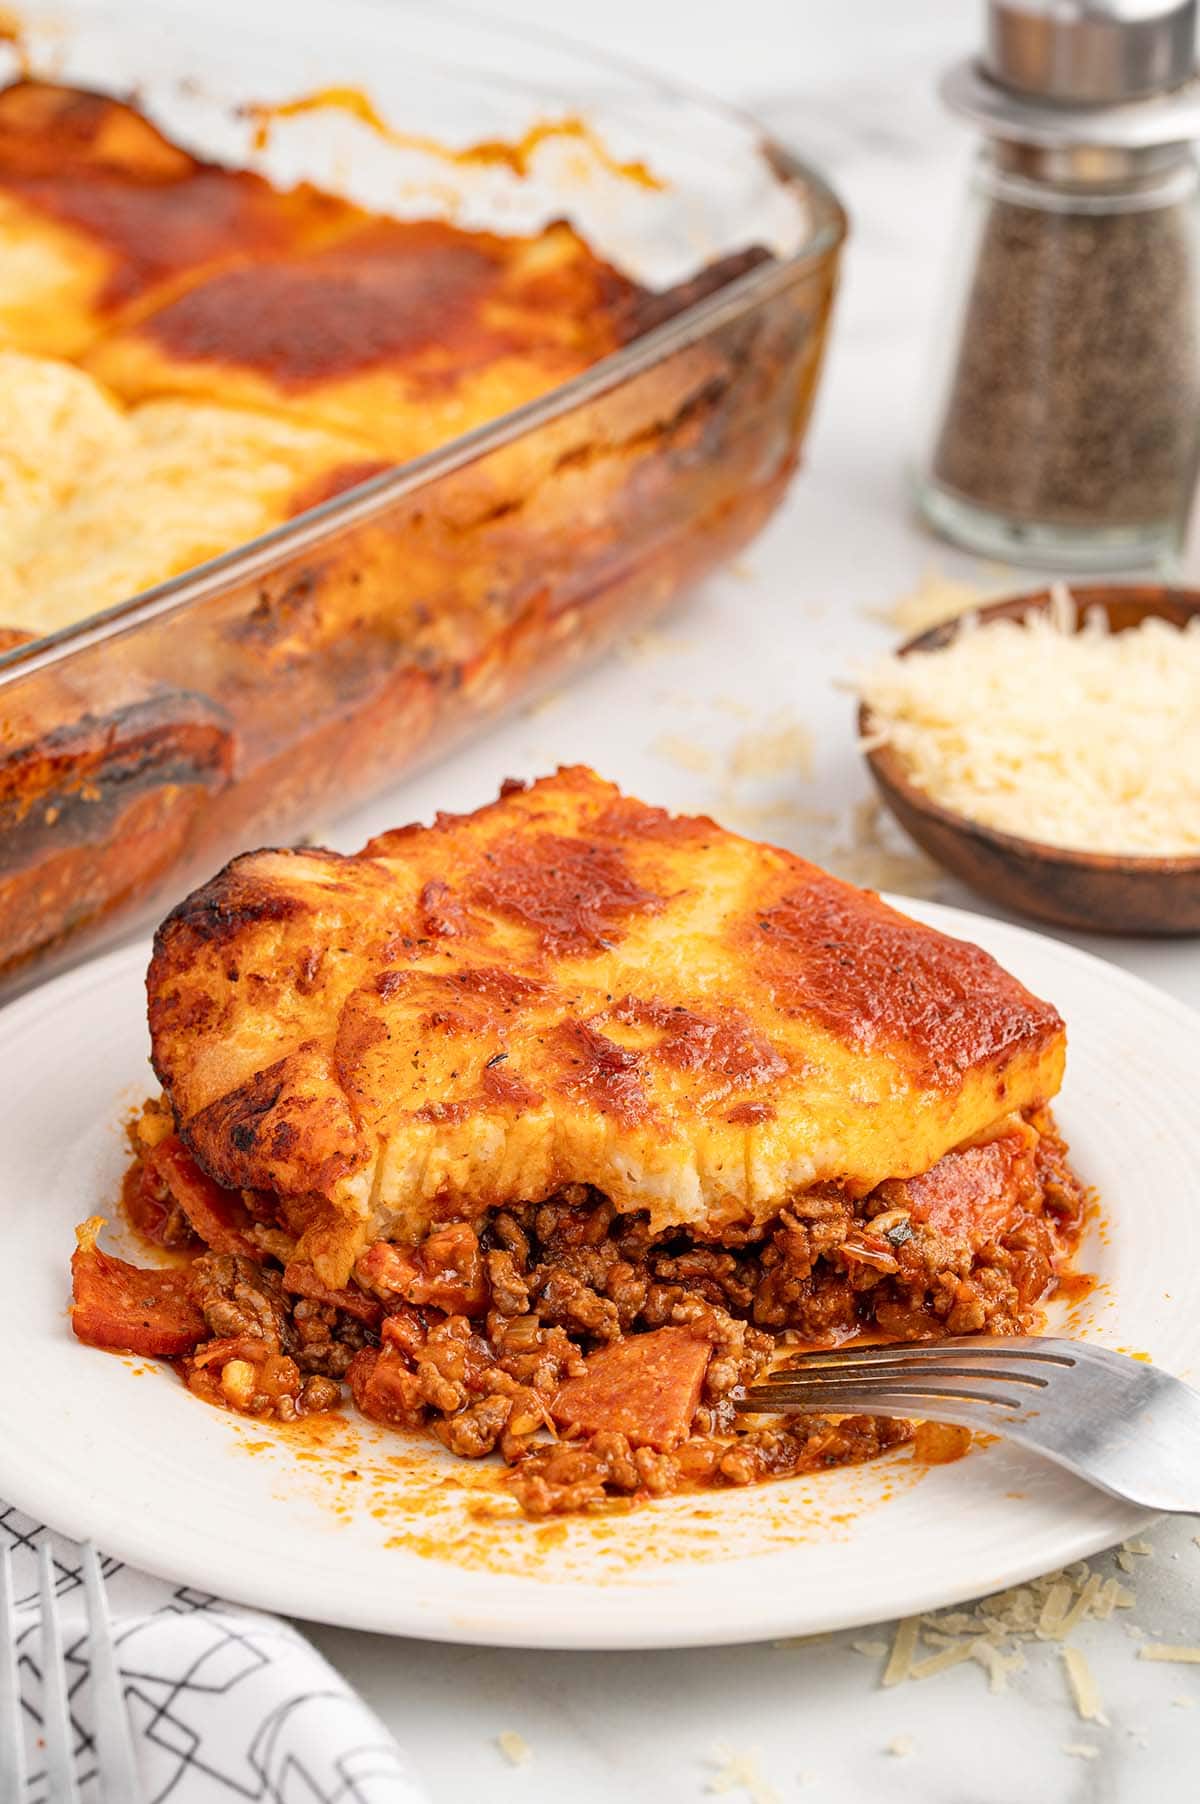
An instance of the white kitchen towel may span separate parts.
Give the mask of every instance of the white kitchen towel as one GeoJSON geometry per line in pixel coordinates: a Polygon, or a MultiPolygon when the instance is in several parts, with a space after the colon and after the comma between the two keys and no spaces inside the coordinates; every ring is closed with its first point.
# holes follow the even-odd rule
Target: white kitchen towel
{"type": "MultiPolygon", "coordinates": [[[[200,1574],[195,1586],[176,1586],[104,1557],[102,1566],[147,1804],[366,1804],[428,1804],[428,1795],[392,1736],[304,1637],[284,1620],[223,1602],[204,1590],[200,1574]]],[[[0,1532],[13,1551],[28,1772],[27,1804],[46,1804],[40,1733],[41,1652],[37,1587],[37,1549],[47,1532],[16,1510],[0,1505],[0,1532]]],[[[96,1804],[86,1612],[77,1548],[51,1535],[83,1804],[96,1804]]]]}

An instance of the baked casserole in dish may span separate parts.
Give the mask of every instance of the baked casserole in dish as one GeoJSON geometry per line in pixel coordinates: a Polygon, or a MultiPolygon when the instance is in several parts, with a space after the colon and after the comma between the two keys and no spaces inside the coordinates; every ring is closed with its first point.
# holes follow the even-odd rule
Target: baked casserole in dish
{"type": "Polygon", "coordinates": [[[605,644],[744,544],[777,503],[795,466],[820,362],[843,218],[825,187],[733,116],[612,72],[613,95],[586,126],[563,103],[582,88],[581,65],[531,42],[526,92],[490,74],[489,34],[421,6],[404,9],[405,77],[378,74],[400,22],[367,7],[333,8],[312,38],[213,47],[206,14],[171,19],[85,6],[28,14],[0,103],[0,979],[12,983],[142,921],[238,847],[311,830],[605,644]]]}

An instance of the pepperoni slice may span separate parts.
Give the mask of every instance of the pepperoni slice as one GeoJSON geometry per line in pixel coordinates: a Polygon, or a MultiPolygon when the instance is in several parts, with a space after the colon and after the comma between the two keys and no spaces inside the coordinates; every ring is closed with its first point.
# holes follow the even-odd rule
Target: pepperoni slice
{"type": "Polygon", "coordinates": [[[160,1179],[183,1211],[194,1231],[210,1250],[222,1254],[236,1254],[259,1260],[262,1252],[246,1234],[252,1219],[237,1192],[220,1187],[202,1171],[184,1147],[178,1136],[171,1134],[146,1155],[146,1164],[160,1179]]]}
{"type": "Polygon", "coordinates": [[[976,1247],[1001,1231],[1020,1195],[1014,1182],[1025,1143],[1021,1137],[1008,1135],[982,1144],[950,1152],[924,1173],[904,1181],[905,1201],[914,1222],[924,1224],[949,1237],[976,1247]]]}
{"type": "Polygon", "coordinates": [[[668,1327],[635,1336],[597,1350],[586,1359],[584,1374],[567,1380],[559,1389],[550,1410],[557,1424],[569,1433],[587,1434],[608,1430],[623,1433],[631,1443],[665,1451],[686,1440],[699,1400],[712,1346],[686,1328],[668,1327]]]}
{"type": "Polygon", "coordinates": [[[103,1222],[94,1217],[77,1230],[78,1244],[72,1258],[73,1298],[71,1316],[74,1333],[82,1341],[98,1347],[160,1357],[177,1357],[191,1351],[208,1333],[204,1318],[189,1297],[187,1271],[176,1269],[151,1270],[139,1268],[101,1251],[95,1242],[103,1222]]]}

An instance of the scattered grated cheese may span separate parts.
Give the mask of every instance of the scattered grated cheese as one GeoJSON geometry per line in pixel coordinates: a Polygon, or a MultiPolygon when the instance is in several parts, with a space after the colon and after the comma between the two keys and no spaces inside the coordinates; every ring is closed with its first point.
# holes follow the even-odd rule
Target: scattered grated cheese
{"type": "Polygon", "coordinates": [[[939,868],[903,838],[902,832],[891,838],[896,831],[879,798],[872,795],[855,805],[843,825],[827,844],[813,849],[818,861],[833,874],[862,887],[891,890],[918,897],[935,895],[941,879],[939,868]]]}
{"type": "Polygon", "coordinates": [[[872,611],[910,636],[979,607],[986,599],[986,592],[971,582],[946,576],[937,566],[931,566],[923,572],[914,588],[885,609],[872,611]]]}
{"type": "Polygon", "coordinates": [[[1123,1549],[1116,1554],[1116,1561],[1121,1570],[1127,1573],[1131,1573],[1134,1569],[1134,1562],[1131,1554],[1123,1549]]]}
{"type": "Polygon", "coordinates": [[[1073,1757],[1088,1760],[1097,1758],[1101,1750],[1095,1745],[1079,1743],[1067,1743],[1062,1745],[1062,1751],[1066,1754],[1073,1757]]]}
{"type": "Polygon", "coordinates": [[[706,745],[675,734],[662,734],[654,741],[650,749],[654,755],[686,771],[702,774],[710,774],[714,768],[714,756],[706,745]]]}
{"type": "Polygon", "coordinates": [[[972,1642],[964,1639],[949,1644],[936,1653],[909,1666],[908,1677],[913,1680],[921,1680],[932,1677],[955,1666],[972,1657],[972,1642]]]}
{"type": "Polygon", "coordinates": [[[1132,1555],[1142,1557],[1151,1557],[1154,1552],[1153,1546],[1144,1540],[1135,1538],[1125,1541],[1122,1545],[1122,1550],[1132,1555]]]}
{"type": "Polygon", "coordinates": [[[990,1693],[1006,1691],[1010,1677],[1027,1667],[1021,1643],[1054,1641],[1066,1655],[1065,1643],[1082,1622],[1109,1618],[1115,1609],[1129,1609],[1135,1604],[1134,1592],[1115,1579],[1093,1571],[1086,1561],[1076,1561],[1067,1568],[984,1598],[971,1607],[928,1613],[900,1624],[881,1682],[892,1684],[934,1676],[972,1659],[986,1675],[990,1693]]]}
{"type": "Polygon", "coordinates": [[[1092,1613],[1104,1582],[1099,1574],[1092,1574],[1086,1580],[1074,1603],[1059,1623],[1055,1638],[1065,1641],[1079,1623],[1092,1613]]]}
{"type": "Polygon", "coordinates": [[[919,1620],[916,1616],[900,1620],[888,1661],[881,1678],[881,1684],[885,1687],[891,1687],[909,1678],[914,1654],[918,1646],[919,1620]]]}
{"type": "Polygon", "coordinates": [[[760,1770],[757,1754],[747,1751],[737,1751],[725,1744],[716,1744],[710,1757],[717,1770],[710,1779],[706,1788],[709,1793],[722,1794],[741,1789],[752,1804],[781,1804],[780,1793],[766,1781],[760,1770]]]}
{"type": "Polygon", "coordinates": [[[1120,1579],[1106,1579],[1099,1590],[1092,1605],[1092,1614],[1098,1622],[1107,1622],[1115,1609],[1133,1609],[1135,1598],[1127,1586],[1122,1586],[1120,1579]]]}
{"type": "Polygon", "coordinates": [[[776,726],[742,733],[734,744],[729,757],[729,774],[734,782],[797,774],[806,778],[812,774],[814,745],[811,731],[797,722],[781,723],[776,726]]]}
{"type": "Polygon", "coordinates": [[[836,823],[838,817],[831,811],[806,807],[787,796],[761,803],[753,803],[743,800],[740,794],[726,787],[713,802],[712,811],[722,823],[731,825],[737,830],[762,836],[779,830],[782,825],[794,823],[822,839],[836,823]]]}
{"type": "Polygon", "coordinates": [[[897,1735],[887,1744],[886,1751],[889,1755],[900,1758],[910,1757],[915,1751],[916,1747],[914,1739],[908,1735],[897,1735]]]}
{"type": "Polygon", "coordinates": [[[1173,1645],[1145,1642],[1138,1649],[1139,1658],[1152,1661],[1187,1664],[1200,1664],[1200,1646],[1173,1645]]]}
{"type": "Polygon", "coordinates": [[[984,1638],[979,1636],[971,1645],[971,1655],[987,1672],[990,1692],[994,1695],[1007,1691],[1008,1677],[1024,1669],[1027,1664],[1024,1657],[1019,1651],[1007,1656],[984,1638]]]}
{"type": "Polygon", "coordinates": [[[1062,1626],[1074,1594],[1069,1582],[1063,1580],[1054,1583],[1044,1599],[1036,1631],[1040,1639],[1063,1639],[1062,1626]]]}
{"type": "Polygon", "coordinates": [[[857,687],[872,714],[871,745],[890,744],[917,785],[938,802],[987,826],[1056,846],[1130,855],[1186,855],[1200,852],[1200,621],[1181,630],[1153,617],[1128,632],[1110,634],[1102,618],[1089,616],[1076,633],[1074,603],[1060,587],[1053,610],[981,625],[970,616],[946,647],[901,658],[891,656],[863,674],[857,687]]]}
{"type": "Polygon", "coordinates": [[[500,1732],[496,1738],[497,1747],[504,1758],[511,1766],[518,1767],[529,1764],[532,1759],[532,1748],[519,1732],[509,1729],[500,1732]]]}
{"type": "Polygon", "coordinates": [[[857,1640],[851,1643],[853,1651],[867,1657],[880,1658],[886,1656],[889,1650],[886,1642],[871,1640],[857,1640]]]}
{"type": "Polygon", "coordinates": [[[1067,1646],[1062,1650],[1069,1685],[1077,1713],[1083,1721],[1092,1721],[1108,1727],[1108,1720],[1104,1713],[1099,1693],[1089,1665],[1085,1657],[1078,1648],[1067,1646]]]}
{"type": "Polygon", "coordinates": [[[947,1612],[939,1616],[927,1616],[921,1619],[924,1625],[935,1626],[942,1634],[953,1635],[971,1631],[977,1627],[975,1619],[967,1612],[960,1610],[947,1612]]]}

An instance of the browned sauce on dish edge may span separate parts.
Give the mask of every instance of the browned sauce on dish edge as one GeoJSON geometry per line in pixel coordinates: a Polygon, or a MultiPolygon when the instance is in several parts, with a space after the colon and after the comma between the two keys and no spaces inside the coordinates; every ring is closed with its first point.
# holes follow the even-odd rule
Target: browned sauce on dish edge
{"type": "Polygon", "coordinates": [[[363,124],[394,147],[420,151],[452,164],[506,167],[523,180],[528,177],[534,155],[548,142],[573,141],[583,145],[607,172],[649,190],[662,191],[666,185],[641,159],[620,160],[611,153],[598,133],[576,114],[533,124],[517,141],[483,140],[460,149],[447,146],[434,137],[397,130],[384,119],[369,97],[361,89],[345,86],[330,86],[285,103],[248,105],[242,113],[255,123],[254,148],[261,151],[269,144],[273,122],[317,111],[341,111],[363,124]]]}

